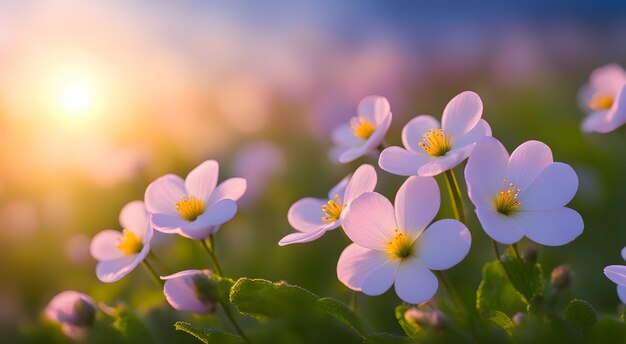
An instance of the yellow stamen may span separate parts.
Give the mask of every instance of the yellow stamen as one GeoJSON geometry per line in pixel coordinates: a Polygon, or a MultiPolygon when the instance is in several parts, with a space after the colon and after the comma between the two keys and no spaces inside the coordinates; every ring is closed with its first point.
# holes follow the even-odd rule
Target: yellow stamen
{"type": "Polygon", "coordinates": [[[406,234],[400,232],[396,229],[394,229],[395,234],[393,239],[386,246],[386,250],[390,257],[390,258],[403,260],[412,255],[414,250],[414,244],[415,240],[411,240],[406,234]]]}
{"type": "Polygon", "coordinates": [[[123,229],[123,235],[119,244],[115,247],[118,249],[126,256],[136,254],[140,252],[143,248],[143,244],[141,240],[137,236],[135,233],[127,229],[123,229]]]}
{"type": "Polygon", "coordinates": [[[176,208],[182,218],[189,222],[195,221],[204,211],[204,201],[200,200],[194,196],[190,196],[186,197],[182,197],[180,201],[176,203],[176,208]]]}
{"type": "Polygon", "coordinates": [[[588,104],[589,108],[593,110],[606,110],[610,108],[613,104],[614,100],[613,97],[603,94],[595,94],[591,99],[588,104]]]}
{"type": "Polygon", "coordinates": [[[515,184],[511,182],[507,183],[507,179],[503,179],[504,187],[501,189],[496,197],[495,203],[496,209],[498,212],[504,215],[509,215],[515,212],[521,206],[521,202],[519,201],[519,197],[521,190],[515,188],[515,184]]]}
{"type": "Polygon", "coordinates": [[[355,136],[359,138],[364,140],[368,140],[371,135],[373,134],[377,127],[366,119],[362,117],[353,117],[351,121],[352,131],[355,136]]]}
{"type": "Polygon", "coordinates": [[[324,215],[321,220],[326,223],[337,221],[340,217],[342,212],[346,205],[342,204],[339,194],[335,194],[334,200],[329,200],[326,204],[322,206],[322,211],[324,215]]]}
{"type": "Polygon", "coordinates": [[[452,142],[450,133],[446,133],[441,129],[429,129],[427,133],[422,136],[423,142],[420,142],[419,145],[429,155],[438,157],[444,155],[451,150],[452,142]]]}

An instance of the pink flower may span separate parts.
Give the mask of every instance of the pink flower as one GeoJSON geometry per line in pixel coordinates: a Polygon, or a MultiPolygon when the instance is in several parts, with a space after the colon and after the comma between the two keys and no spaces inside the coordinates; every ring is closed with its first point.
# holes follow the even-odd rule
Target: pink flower
{"type": "Polygon", "coordinates": [[[188,174],[185,180],[176,175],[170,174],[160,177],[149,185],[145,193],[146,206],[151,215],[150,221],[153,227],[157,230],[164,233],[176,233],[188,238],[199,240],[205,239],[217,231],[220,225],[233,218],[237,210],[236,201],[246,192],[246,180],[241,178],[231,178],[217,185],[219,166],[215,160],[209,160],[202,163],[188,174]]]}
{"type": "Polygon", "coordinates": [[[343,223],[345,232],[354,243],[348,246],[340,256],[337,267],[337,274],[340,281],[353,290],[360,291],[368,295],[379,295],[384,293],[394,284],[397,295],[406,302],[416,304],[429,300],[438,289],[438,280],[431,270],[443,270],[448,269],[460,262],[468,254],[471,243],[471,235],[467,228],[459,221],[448,219],[438,221],[428,226],[437,214],[440,204],[440,194],[436,181],[431,177],[419,177],[415,176],[407,179],[396,194],[395,207],[386,197],[374,192],[365,193],[353,201],[343,223]]]}
{"type": "Polygon", "coordinates": [[[594,132],[605,133],[613,131],[626,123],[626,72],[623,68],[616,64],[611,64],[597,68],[592,72],[588,83],[583,86],[579,94],[579,100],[583,108],[588,115],[584,120],[582,124],[582,130],[585,132],[594,132]]]}
{"type": "Polygon", "coordinates": [[[347,176],[328,193],[328,200],[308,197],[301,199],[292,205],[288,213],[288,220],[291,226],[299,232],[290,234],[280,240],[279,245],[284,246],[289,244],[310,242],[319,238],[328,231],[340,227],[345,215],[349,210],[349,207],[352,201],[365,192],[370,192],[374,190],[377,182],[377,177],[375,169],[370,165],[364,164],[359,167],[352,176],[347,176]]]}
{"type": "MultiPolygon", "coordinates": [[[[626,266],[622,265],[611,265],[604,268],[604,273],[607,278],[613,282],[617,284],[617,292],[620,299],[622,303],[626,304],[626,266]]],[[[624,260],[626,260],[626,246],[621,251],[621,255],[624,260]]]]}
{"type": "Polygon", "coordinates": [[[45,309],[45,314],[47,318],[54,322],[61,324],[63,332],[69,337],[76,339],[84,337],[86,329],[92,325],[94,321],[96,313],[96,305],[92,298],[85,294],[72,290],[62,292],[53,297],[45,309]]]}
{"type": "Polygon", "coordinates": [[[205,314],[214,312],[216,304],[219,300],[218,292],[212,280],[212,272],[208,270],[186,270],[167,276],[161,277],[161,279],[166,281],[164,285],[164,294],[169,304],[176,310],[198,314],[205,314]]]}
{"type": "Polygon", "coordinates": [[[484,137],[477,145],[469,159],[465,171],[469,197],[475,206],[475,211],[484,230],[493,239],[504,244],[512,244],[518,241],[524,236],[540,244],[550,246],[559,246],[571,242],[583,232],[584,225],[581,216],[575,211],[564,206],[574,197],[578,187],[578,177],[569,165],[553,161],[552,152],[548,146],[538,141],[528,141],[519,146],[510,156],[503,145],[496,138],[484,137]]]}
{"type": "Polygon", "coordinates": [[[390,111],[390,104],[386,98],[379,96],[369,96],[360,101],[358,107],[357,116],[351,118],[350,123],[345,124],[336,128],[333,133],[333,140],[336,145],[331,152],[331,156],[341,163],[348,163],[375,150],[383,141],[392,121],[392,114],[390,111]]]}
{"type": "Polygon", "coordinates": [[[150,242],[153,236],[153,231],[149,222],[149,215],[142,201],[132,201],[124,206],[119,215],[119,221],[124,230],[120,231],[108,229],[100,232],[92,239],[90,246],[90,253],[98,262],[96,269],[96,274],[99,280],[106,283],[116,282],[132,271],[140,263],[141,263],[150,251],[150,242]]]}
{"type": "Polygon", "coordinates": [[[491,129],[485,120],[481,119],[483,107],[480,97],[474,92],[466,91],[453,98],[447,105],[443,113],[441,126],[434,117],[427,115],[419,115],[406,124],[402,132],[402,140],[405,148],[395,146],[386,148],[380,155],[379,164],[382,169],[391,173],[404,176],[416,175],[423,176],[433,176],[455,167],[468,157],[475,145],[476,141],[485,136],[491,136],[491,129]]]}

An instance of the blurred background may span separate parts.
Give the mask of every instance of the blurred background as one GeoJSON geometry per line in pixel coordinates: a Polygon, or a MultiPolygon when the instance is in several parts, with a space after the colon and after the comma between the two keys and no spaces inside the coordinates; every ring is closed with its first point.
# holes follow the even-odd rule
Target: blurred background
{"type": "MultiPolygon", "coordinates": [[[[303,196],[323,197],[332,186],[361,163],[377,163],[365,157],[351,165],[334,165],[328,156],[332,128],[355,114],[358,100],[373,93],[388,97],[395,117],[386,142],[399,145],[402,126],[418,113],[439,116],[449,99],[464,90],[479,92],[485,105],[484,117],[510,152],[525,140],[540,139],[552,147],[555,159],[573,165],[580,179],[580,189],[571,206],[582,214],[586,224],[584,235],[565,247],[540,249],[540,260],[546,273],[558,264],[569,263],[576,273],[571,295],[588,300],[601,314],[616,315],[619,301],[613,284],[601,274],[604,266],[623,263],[619,250],[626,244],[625,129],[606,135],[583,135],[578,128],[584,115],[577,105],[577,92],[595,67],[614,62],[626,66],[626,3],[617,1],[563,2],[530,1],[521,3],[442,1],[435,3],[368,1],[243,2],[191,1],[0,1],[0,319],[0,336],[11,342],[64,340],[59,331],[46,326],[40,313],[52,296],[65,289],[81,290],[110,305],[126,304],[136,308],[162,343],[193,339],[175,332],[171,325],[177,319],[211,327],[216,319],[176,313],[164,302],[161,291],[142,266],[118,283],[105,285],[95,278],[95,261],[88,255],[89,238],[104,228],[120,229],[117,214],[126,202],[143,198],[145,187],[155,178],[170,172],[183,175],[208,158],[220,160],[221,180],[233,176],[247,177],[250,187],[237,215],[216,235],[217,253],[227,274],[287,281],[348,303],[351,294],[336,278],[336,260],[347,243],[338,230],[313,243],[279,248],[276,242],[291,231],[285,216],[290,205],[303,196]]],[[[449,279],[470,303],[480,280],[482,264],[494,258],[490,244],[468,207],[474,242],[468,258],[449,272],[449,279]]],[[[153,251],[175,270],[209,267],[210,262],[198,243],[175,236],[158,236],[153,251]]],[[[401,334],[392,311],[399,301],[393,292],[378,298],[360,296],[359,312],[378,330],[401,334]]],[[[392,198],[403,179],[380,170],[378,191],[392,198]]],[[[453,215],[443,192],[441,218],[453,215]]],[[[253,331],[266,331],[249,318],[243,323],[253,331]]],[[[346,333],[344,328],[327,328],[316,333],[346,333]]]]}

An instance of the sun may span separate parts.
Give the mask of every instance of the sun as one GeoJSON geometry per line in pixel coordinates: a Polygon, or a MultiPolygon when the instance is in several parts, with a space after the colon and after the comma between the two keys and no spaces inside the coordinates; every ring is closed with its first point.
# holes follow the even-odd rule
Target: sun
{"type": "Polygon", "coordinates": [[[84,115],[88,113],[92,106],[93,99],[92,88],[85,81],[79,80],[72,80],[61,86],[60,98],[59,96],[61,110],[66,114],[71,116],[84,115]]]}

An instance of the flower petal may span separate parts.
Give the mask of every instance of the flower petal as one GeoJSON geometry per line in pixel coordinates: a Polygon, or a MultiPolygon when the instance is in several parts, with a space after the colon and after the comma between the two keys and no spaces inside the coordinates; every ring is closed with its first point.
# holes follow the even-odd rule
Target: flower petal
{"type": "Polygon", "coordinates": [[[524,233],[519,224],[512,216],[506,216],[493,210],[480,207],[476,207],[475,211],[482,226],[487,235],[496,241],[503,244],[509,245],[521,240],[524,235],[524,233]]]}
{"type": "Polygon", "coordinates": [[[316,230],[325,224],[322,220],[323,215],[322,207],[326,204],[326,200],[308,197],[299,200],[292,205],[289,210],[287,215],[289,224],[298,231],[305,232],[310,232],[316,230]]]}
{"type": "Polygon", "coordinates": [[[145,193],[145,204],[148,211],[153,214],[158,213],[166,214],[175,216],[179,214],[176,208],[176,203],[180,201],[181,197],[187,196],[184,180],[180,177],[172,174],[168,174],[157,179],[148,186],[145,193]]]}
{"type": "Polygon", "coordinates": [[[405,302],[413,304],[419,304],[430,300],[435,294],[438,288],[438,281],[435,275],[418,260],[414,258],[410,258],[401,264],[396,277],[395,284],[395,289],[398,296],[405,302]]]}
{"type": "Polygon", "coordinates": [[[359,196],[365,192],[371,192],[375,189],[377,181],[377,175],[375,170],[370,164],[364,164],[358,167],[352,176],[346,187],[345,194],[342,200],[344,204],[348,204],[352,202],[355,198],[359,196]]]}
{"type": "Polygon", "coordinates": [[[95,310],[96,305],[92,298],[85,294],[77,291],[67,290],[55,295],[50,301],[46,307],[45,312],[49,319],[61,323],[75,323],[78,321],[75,306],[79,300],[91,305],[95,310]]]}
{"type": "Polygon", "coordinates": [[[128,256],[124,256],[115,260],[101,261],[96,265],[96,272],[97,278],[101,281],[105,283],[110,283],[118,281],[132,271],[143,259],[142,257],[140,260],[138,255],[132,255],[128,256]]]}
{"type": "Polygon", "coordinates": [[[119,221],[122,227],[133,232],[142,238],[143,238],[146,229],[149,225],[149,220],[150,216],[146,209],[145,205],[143,201],[131,201],[124,206],[121,211],[119,217],[119,221]]]}
{"type": "Polygon", "coordinates": [[[552,152],[547,145],[539,141],[532,140],[523,143],[513,151],[511,155],[505,171],[506,179],[508,183],[514,183],[516,188],[521,189],[523,193],[535,180],[547,166],[553,162],[552,152]]]}
{"type": "Polygon", "coordinates": [[[539,211],[526,211],[516,214],[516,220],[528,238],[540,244],[548,246],[560,246],[569,243],[583,233],[584,225],[582,218],[579,213],[569,208],[563,208],[539,211]]]}
{"type": "Polygon", "coordinates": [[[425,164],[418,169],[418,175],[424,177],[428,177],[435,176],[439,174],[448,170],[452,169],[460,164],[467,156],[467,150],[460,149],[456,149],[447,153],[446,155],[432,159],[431,161],[425,164]]]}
{"type": "Polygon", "coordinates": [[[371,149],[363,143],[361,145],[343,150],[339,155],[337,160],[341,163],[348,163],[353,161],[360,157],[369,153],[371,149]]]}
{"type": "Polygon", "coordinates": [[[345,177],[336,185],[328,192],[328,199],[330,200],[335,198],[335,195],[340,195],[338,196],[342,197],[342,202],[344,198],[345,200],[345,191],[348,184],[352,176],[353,175],[349,175],[345,177]]]}
{"type": "Polygon", "coordinates": [[[204,274],[204,272],[197,270],[187,270],[184,275],[174,276],[167,276],[164,286],[163,292],[169,304],[175,309],[179,311],[188,312],[196,314],[205,314],[213,311],[215,305],[212,303],[203,303],[196,295],[197,293],[194,286],[193,277],[198,274],[204,274]]]}
{"type": "Polygon", "coordinates": [[[608,94],[612,96],[616,94],[623,85],[626,84],[626,72],[620,65],[613,63],[597,68],[591,73],[589,81],[591,86],[597,91],[608,94]]]}
{"type": "Polygon", "coordinates": [[[609,265],[611,266],[607,266],[604,270],[604,273],[606,276],[608,278],[613,282],[617,284],[622,286],[626,286],[626,266],[622,265],[609,265]]]}
{"type": "Polygon", "coordinates": [[[560,208],[569,203],[576,193],[578,186],[578,179],[574,170],[568,165],[563,163],[555,162],[546,167],[528,189],[520,194],[520,199],[522,210],[539,210],[560,208]]]}
{"type": "Polygon", "coordinates": [[[416,252],[425,266],[429,269],[434,270],[445,270],[450,268],[462,261],[468,255],[471,244],[471,234],[464,224],[458,221],[450,219],[444,219],[434,223],[425,230],[416,243],[417,247],[416,252]]]}
{"type": "MultiPolygon", "coordinates": [[[[354,243],[346,247],[339,258],[337,266],[337,275],[339,280],[345,285],[352,290],[361,291],[364,283],[373,273],[389,264],[390,259],[386,252],[375,250],[371,250],[354,243]]],[[[393,277],[387,288],[387,290],[393,282],[393,277]]]]}
{"type": "Polygon", "coordinates": [[[164,233],[171,234],[178,233],[181,227],[187,224],[188,222],[180,217],[179,215],[175,216],[164,214],[159,213],[155,213],[150,216],[151,225],[158,231],[164,233]]]}
{"type": "Polygon", "coordinates": [[[442,119],[442,129],[447,133],[451,133],[453,137],[459,137],[473,129],[481,118],[483,110],[483,104],[478,94],[471,91],[465,91],[454,97],[446,106],[443,112],[442,119]]]}
{"type": "Polygon", "coordinates": [[[279,242],[279,246],[285,246],[290,244],[310,242],[316,240],[321,237],[329,230],[335,229],[339,227],[340,223],[338,220],[333,222],[322,226],[315,230],[307,232],[298,232],[289,234],[282,238],[279,242]]]}
{"type": "Polygon", "coordinates": [[[361,145],[363,141],[359,138],[354,135],[351,124],[349,122],[344,124],[340,125],[335,128],[332,133],[332,141],[336,143],[337,145],[347,147],[353,147],[361,145]]]}
{"type": "Polygon", "coordinates": [[[408,178],[401,186],[397,192],[394,204],[395,215],[399,231],[407,233],[410,238],[416,238],[428,225],[435,217],[439,211],[440,203],[440,194],[438,185],[434,178],[413,176],[408,178]]]}
{"type": "Polygon", "coordinates": [[[584,118],[581,126],[581,130],[586,133],[599,132],[603,133],[611,130],[606,130],[608,121],[609,110],[600,110],[598,111],[594,111],[584,118]]]}
{"type": "Polygon", "coordinates": [[[427,154],[423,153],[409,151],[402,148],[394,146],[395,147],[389,147],[383,150],[379,158],[379,166],[384,170],[390,173],[403,176],[417,175],[418,169],[425,164],[433,160],[433,158],[427,154]]]}
{"type": "Polygon", "coordinates": [[[207,203],[207,207],[213,205],[218,201],[224,199],[230,199],[234,201],[238,201],[242,197],[246,191],[247,187],[247,183],[246,179],[242,178],[231,178],[224,181],[218,185],[211,194],[207,203]]]}
{"type": "Polygon", "coordinates": [[[596,131],[603,133],[610,132],[622,126],[626,121],[626,83],[620,90],[617,96],[616,95],[615,103],[608,113],[606,119],[605,123],[597,128],[596,127],[596,131]]]}
{"type": "Polygon", "coordinates": [[[465,170],[465,178],[468,189],[468,194],[475,206],[491,209],[494,209],[494,201],[502,185],[502,181],[505,175],[505,170],[509,157],[507,152],[503,145],[496,139],[491,137],[483,137],[477,144],[469,158],[465,170]]]}
{"type": "Polygon", "coordinates": [[[378,126],[374,132],[365,143],[360,146],[348,149],[339,156],[339,162],[344,163],[348,163],[375,150],[382,142],[391,124],[392,119],[392,115],[390,112],[381,122],[378,126]]]}
{"type": "Polygon", "coordinates": [[[217,230],[217,226],[218,226],[232,219],[237,211],[237,206],[236,202],[230,199],[222,199],[206,209],[195,221],[186,224],[180,227],[179,234],[195,240],[201,240],[206,238],[217,230]]]}
{"type": "Polygon", "coordinates": [[[363,98],[358,105],[358,109],[357,112],[360,117],[363,117],[372,123],[376,124],[380,124],[383,120],[390,112],[390,105],[388,101],[385,97],[373,95],[363,98]]]}
{"type": "Polygon", "coordinates": [[[119,245],[122,235],[121,231],[112,230],[104,230],[96,234],[91,241],[90,246],[90,253],[93,258],[99,261],[106,261],[118,259],[124,256],[122,252],[116,247],[119,245]]]}
{"type": "Polygon", "coordinates": [[[622,247],[621,254],[622,257],[625,261],[626,259],[626,247],[624,247],[623,249],[622,247]]]}
{"type": "Polygon", "coordinates": [[[626,304],[626,286],[624,286],[618,285],[617,288],[618,297],[619,297],[621,302],[624,304],[626,304]]]}
{"type": "Polygon", "coordinates": [[[488,123],[483,119],[478,121],[475,127],[468,132],[457,139],[457,140],[453,141],[453,149],[476,143],[476,142],[486,136],[492,136],[492,131],[488,123]]]}
{"type": "Polygon", "coordinates": [[[187,176],[185,180],[185,186],[188,196],[194,196],[206,203],[217,184],[219,169],[219,164],[214,160],[207,160],[202,163],[191,171],[187,176]]]}
{"type": "Polygon", "coordinates": [[[346,214],[343,220],[343,224],[344,231],[352,241],[364,247],[384,251],[387,243],[393,239],[394,231],[397,227],[393,207],[390,201],[379,193],[371,192],[363,194],[352,202],[349,210],[346,214]]]}
{"type": "Polygon", "coordinates": [[[418,145],[422,140],[423,135],[428,132],[429,129],[439,129],[440,125],[439,121],[430,115],[419,115],[411,120],[403,127],[402,134],[402,142],[405,148],[410,151],[422,153],[424,152],[423,148],[418,145]]]}

